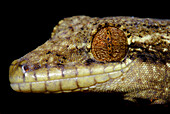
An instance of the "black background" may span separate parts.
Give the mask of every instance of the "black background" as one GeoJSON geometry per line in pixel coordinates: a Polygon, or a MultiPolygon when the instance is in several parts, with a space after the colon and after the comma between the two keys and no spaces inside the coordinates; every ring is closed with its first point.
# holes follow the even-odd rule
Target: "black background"
{"type": "Polygon", "coordinates": [[[9,81],[8,77],[9,67],[12,61],[21,57],[43,43],[50,38],[53,28],[61,19],[77,15],[85,15],[93,17],[118,16],[132,16],[144,18],[147,17],[151,18],[170,19],[168,6],[164,3],[155,4],[142,1],[144,3],[125,3],[122,1],[119,3],[104,1],[100,4],[90,1],[80,1],[70,2],[65,1],[61,2],[48,2],[41,3],[43,2],[36,3],[32,2],[4,3],[4,7],[2,10],[1,23],[6,26],[2,26],[3,30],[3,37],[1,37],[1,53],[2,57],[1,62],[3,66],[2,71],[6,71],[1,76],[1,92],[2,97],[0,97],[1,103],[0,111],[5,112],[23,113],[28,112],[43,112],[68,113],[68,112],[72,113],[76,112],[81,113],[118,113],[123,111],[127,112],[128,111],[132,112],[135,111],[139,112],[142,111],[146,111],[159,112],[168,111],[168,104],[162,105],[146,105],[149,101],[143,101],[139,100],[140,104],[128,102],[123,100],[119,94],[105,93],[79,93],[57,94],[46,94],[18,93],[14,91],[10,88],[9,81]]]}

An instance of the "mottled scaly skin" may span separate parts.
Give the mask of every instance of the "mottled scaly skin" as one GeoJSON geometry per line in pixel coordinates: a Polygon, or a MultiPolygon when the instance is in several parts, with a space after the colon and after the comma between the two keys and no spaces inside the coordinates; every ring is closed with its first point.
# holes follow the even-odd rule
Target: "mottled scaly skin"
{"type": "Polygon", "coordinates": [[[9,76],[11,86],[15,91],[24,92],[58,92],[56,93],[65,92],[87,91],[92,92],[119,92],[123,93],[126,100],[135,101],[135,98],[149,99],[154,103],[165,103],[169,101],[168,95],[169,91],[169,82],[168,84],[170,73],[170,53],[169,49],[170,39],[170,20],[164,20],[152,19],[146,18],[146,19],[130,17],[117,17],[93,18],[86,16],[74,16],[60,21],[58,25],[55,26],[51,38],[45,43],[29,53],[17,60],[13,61],[10,67],[9,76]],[[128,51],[124,59],[118,62],[102,62],[95,60],[95,59],[91,51],[91,45],[95,34],[101,29],[108,26],[116,28],[123,31],[128,41],[128,51]]]}

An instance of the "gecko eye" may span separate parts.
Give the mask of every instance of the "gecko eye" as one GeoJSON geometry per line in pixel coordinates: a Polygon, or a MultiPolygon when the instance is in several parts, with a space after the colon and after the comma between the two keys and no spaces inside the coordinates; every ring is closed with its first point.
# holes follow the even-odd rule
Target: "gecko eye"
{"type": "Polygon", "coordinates": [[[97,61],[109,61],[107,62],[114,61],[120,61],[126,56],[128,48],[127,38],[123,32],[123,31],[120,30],[114,27],[105,27],[98,31],[94,37],[92,43],[92,53],[94,57],[97,61]]]}

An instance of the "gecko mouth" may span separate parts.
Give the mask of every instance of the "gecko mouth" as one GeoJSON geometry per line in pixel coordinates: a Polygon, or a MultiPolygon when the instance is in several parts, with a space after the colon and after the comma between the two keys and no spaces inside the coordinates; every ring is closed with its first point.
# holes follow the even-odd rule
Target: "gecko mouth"
{"type": "Polygon", "coordinates": [[[41,68],[35,70],[29,71],[26,65],[21,65],[21,61],[19,64],[18,61],[20,60],[16,60],[11,64],[9,73],[9,77],[11,84],[12,89],[19,92],[36,92],[34,93],[57,92],[55,93],[81,91],[92,89],[98,84],[101,84],[112,80],[123,75],[123,73],[128,71],[130,67],[130,65],[133,61],[132,60],[127,58],[124,62],[120,62],[106,63],[105,64],[101,63],[95,63],[95,62],[88,65],[78,65],[70,66],[64,65],[59,67],[55,67],[41,68]]]}

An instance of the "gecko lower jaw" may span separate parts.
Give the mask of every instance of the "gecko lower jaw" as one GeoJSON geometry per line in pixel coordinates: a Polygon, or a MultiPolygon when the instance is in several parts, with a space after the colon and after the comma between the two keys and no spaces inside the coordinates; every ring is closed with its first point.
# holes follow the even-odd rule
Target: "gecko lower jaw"
{"type": "Polygon", "coordinates": [[[130,66],[130,63],[132,63],[132,60],[128,59],[123,63],[108,63],[104,65],[97,63],[99,64],[94,63],[87,66],[84,65],[72,66],[53,67],[47,68],[40,68],[36,70],[27,72],[25,71],[24,70],[22,65],[15,64],[19,61],[17,60],[16,60],[11,64],[10,68],[9,77],[11,84],[12,89],[19,92],[35,92],[39,93],[52,92],[67,92],[85,90],[95,87],[97,84],[101,84],[114,79],[123,75],[123,73],[128,71],[130,66]]]}

